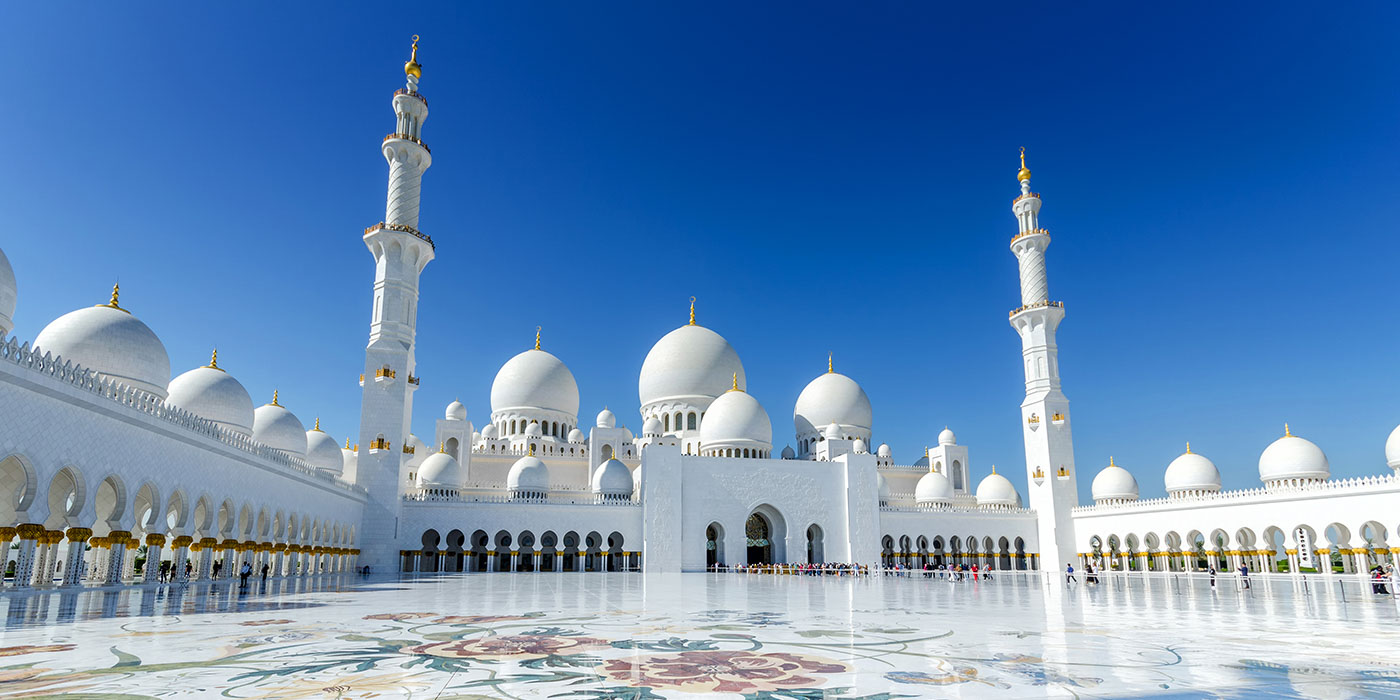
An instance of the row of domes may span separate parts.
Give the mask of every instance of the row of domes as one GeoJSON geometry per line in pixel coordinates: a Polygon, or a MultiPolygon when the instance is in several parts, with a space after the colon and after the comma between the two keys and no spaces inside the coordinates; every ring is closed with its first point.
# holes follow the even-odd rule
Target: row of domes
{"type": "MultiPolygon", "coordinates": [[[[1292,435],[1285,425],[1285,435],[1272,443],[1261,453],[1258,465],[1260,479],[1268,488],[1326,481],[1330,475],[1330,466],[1324,452],[1310,440],[1292,435]]],[[[1192,452],[1188,443],[1186,451],[1171,462],[1164,473],[1164,484],[1169,496],[1178,497],[1218,492],[1221,488],[1220,472],[1211,460],[1202,455],[1192,452]]],[[[1134,476],[1110,459],[1110,464],[1098,473],[1092,483],[1091,492],[1096,503],[1107,503],[1137,500],[1140,489],[1134,476]]],[[[1395,442],[1400,449],[1399,427],[1386,445],[1388,457],[1390,452],[1390,442],[1395,442]]]]}
{"type": "MultiPolygon", "coordinates": [[[[974,494],[979,507],[1016,508],[1022,505],[1020,497],[1011,481],[997,472],[994,466],[992,472],[980,481],[974,494]]],[[[940,471],[931,470],[920,478],[916,485],[915,494],[916,504],[923,507],[946,505],[953,503],[955,495],[954,487],[946,474],[940,471]]]]}
{"type": "MultiPolygon", "coordinates": [[[[254,409],[252,398],[240,382],[217,365],[217,350],[208,364],[188,371],[171,380],[169,356],[161,341],[144,322],[119,305],[119,288],[114,286],[110,302],[69,312],[51,322],[36,337],[33,344],[36,350],[97,373],[101,376],[159,396],[165,403],[206,419],[230,431],[246,435],[260,443],[287,454],[305,458],[312,467],[334,474],[342,473],[346,457],[334,439],[320,429],[319,419],[310,431],[290,411],[278,403],[275,391],[272,403],[254,409]]],[[[5,309],[4,280],[13,278],[7,262],[0,258],[0,315],[8,316],[5,309]]]]}

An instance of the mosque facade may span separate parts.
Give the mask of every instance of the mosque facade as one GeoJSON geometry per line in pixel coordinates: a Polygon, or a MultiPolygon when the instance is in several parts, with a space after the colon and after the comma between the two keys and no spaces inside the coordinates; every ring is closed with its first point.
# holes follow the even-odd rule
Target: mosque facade
{"type": "Polygon", "coordinates": [[[1289,430],[1260,454],[1260,488],[1225,493],[1215,463],[1187,447],[1164,471],[1167,498],[1141,500],[1135,476],[1110,460],[1092,479],[1093,504],[1079,504],[1070,403],[1062,390],[1055,337],[1067,310],[1049,294],[1046,254],[1050,241],[1022,154],[1010,247],[1019,267],[1021,298],[1008,320],[1020,338],[1026,393],[1019,415],[1026,457],[1024,475],[974,471],[968,448],[947,428],[919,460],[900,465],[887,444],[874,445],[873,405],[859,384],[830,365],[801,391],[794,406],[792,443],[777,450],[769,412],[746,388],[745,366],[728,341],[696,320],[693,298],[689,321],[659,339],[644,359],[638,378],[639,433],[634,433],[607,407],[583,421],[577,382],[565,363],[536,342],[501,366],[491,387],[489,413],[477,426],[459,401],[446,406],[428,441],[410,432],[418,377],[415,351],[419,280],[436,254],[433,240],[419,228],[420,183],[432,160],[422,132],[428,113],[415,43],[404,86],[391,97],[396,126],[381,142],[390,175],[384,219],[363,231],[375,270],[358,431],[339,442],[315,422],[310,429],[273,393],[263,406],[217,360],[174,376],[160,338],[113,294],[108,302],[62,315],[30,339],[11,334],[18,287],[14,270],[0,256],[0,436],[0,538],[8,542],[13,586],[152,581],[161,560],[200,579],[250,563],[278,575],[314,575],[368,565],[376,571],[699,571],[716,566],[841,562],[871,565],[971,565],[1002,570],[1058,570],[1091,562],[1121,570],[1164,571],[1216,566],[1354,572],[1400,559],[1400,427],[1385,443],[1386,473],[1334,481],[1323,450],[1289,430]]]}

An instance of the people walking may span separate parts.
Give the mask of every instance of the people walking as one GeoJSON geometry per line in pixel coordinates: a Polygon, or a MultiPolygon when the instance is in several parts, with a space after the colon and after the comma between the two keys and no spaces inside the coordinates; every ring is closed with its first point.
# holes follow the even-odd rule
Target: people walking
{"type": "Polygon", "coordinates": [[[270,566],[266,563],[264,563],[261,568],[261,580],[265,583],[268,577],[270,566]]]}
{"type": "Polygon", "coordinates": [[[240,588],[247,588],[248,579],[252,573],[252,567],[248,562],[244,562],[239,572],[240,584],[240,588]]]}
{"type": "Polygon", "coordinates": [[[1249,572],[1248,567],[1245,563],[1240,566],[1240,572],[1242,587],[1246,590],[1250,589],[1250,582],[1248,576],[1249,572]]]}
{"type": "Polygon", "coordinates": [[[1066,563],[1066,579],[1067,585],[1075,582],[1074,571],[1072,564],[1066,563]]]}

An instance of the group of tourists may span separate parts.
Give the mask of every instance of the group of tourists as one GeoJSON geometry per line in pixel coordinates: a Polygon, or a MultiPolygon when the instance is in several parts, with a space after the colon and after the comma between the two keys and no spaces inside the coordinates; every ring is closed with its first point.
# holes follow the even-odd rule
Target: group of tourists
{"type": "Polygon", "coordinates": [[[869,576],[870,570],[867,565],[836,563],[808,564],[756,564],[752,565],[742,564],[732,566],[716,563],[710,566],[709,570],[714,573],[722,572],[752,574],[809,575],[814,576],[826,575],[831,576],[869,576]]]}

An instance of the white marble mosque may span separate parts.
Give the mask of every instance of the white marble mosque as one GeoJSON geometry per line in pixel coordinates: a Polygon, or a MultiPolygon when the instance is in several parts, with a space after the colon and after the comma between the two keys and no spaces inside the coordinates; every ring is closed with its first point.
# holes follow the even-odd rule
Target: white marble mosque
{"type": "Polygon", "coordinates": [[[335,437],[304,420],[316,406],[283,406],[274,387],[256,388],[263,405],[212,356],[207,365],[173,371],[159,336],[113,290],[109,301],[67,313],[38,330],[12,327],[20,285],[43,285],[0,260],[0,480],[0,539],[10,543],[8,588],[136,584],[154,581],[161,561],[199,581],[252,564],[276,577],[321,575],[368,565],[376,571],[464,572],[692,572],[723,566],[835,562],[912,566],[966,564],[997,570],[1058,570],[1091,562],[1121,571],[1180,571],[1205,566],[1357,576],[1400,555],[1400,429],[1390,434],[1375,476],[1335,481],[1322,448],[1287,429],[1259,455],[1260,488],[1226,492],[1215,463],[1188,447],[1164,469],[1167,498],[1141,500],[1135,474],[1115,464],[1093,469],[1093,504],[1080,504],[1070,405],[1062,389],[1055,337],[1067,308],[1049,294],[1046,253],[1050,239],[1022,152],[1009,246],[1020,269],[1020,298],[1008,318],[1020,341],[1026,392],[1019,416],[1026,455],[1024,470],[978,470],[952,430],[944,428],[928,453],[902,463],[877,437],[873,406],[858,382],[830,365],[795,398],[792,435],[777,438],[766,405],[746,390],[748,369],[721,334],[723,319],[698,318],[693,298],[689,319],[656,341],[639,370],[634,431],[608,407],[585,419],[573,371],[538,338],[495,372],[489,411],[476,424],[460,402],[446,406],[429,437],[410,432],[419,381],[415,340],[420,277],[435,257],[434,241],[420,228],[420,181],[433,161],[422,131],[428,114],[415,42],[405,86],[391,95],[395,126],[380,146],[390,168],[385,218],[363,230],[363,242],[375,263],[359,427],[335,437]]]}

